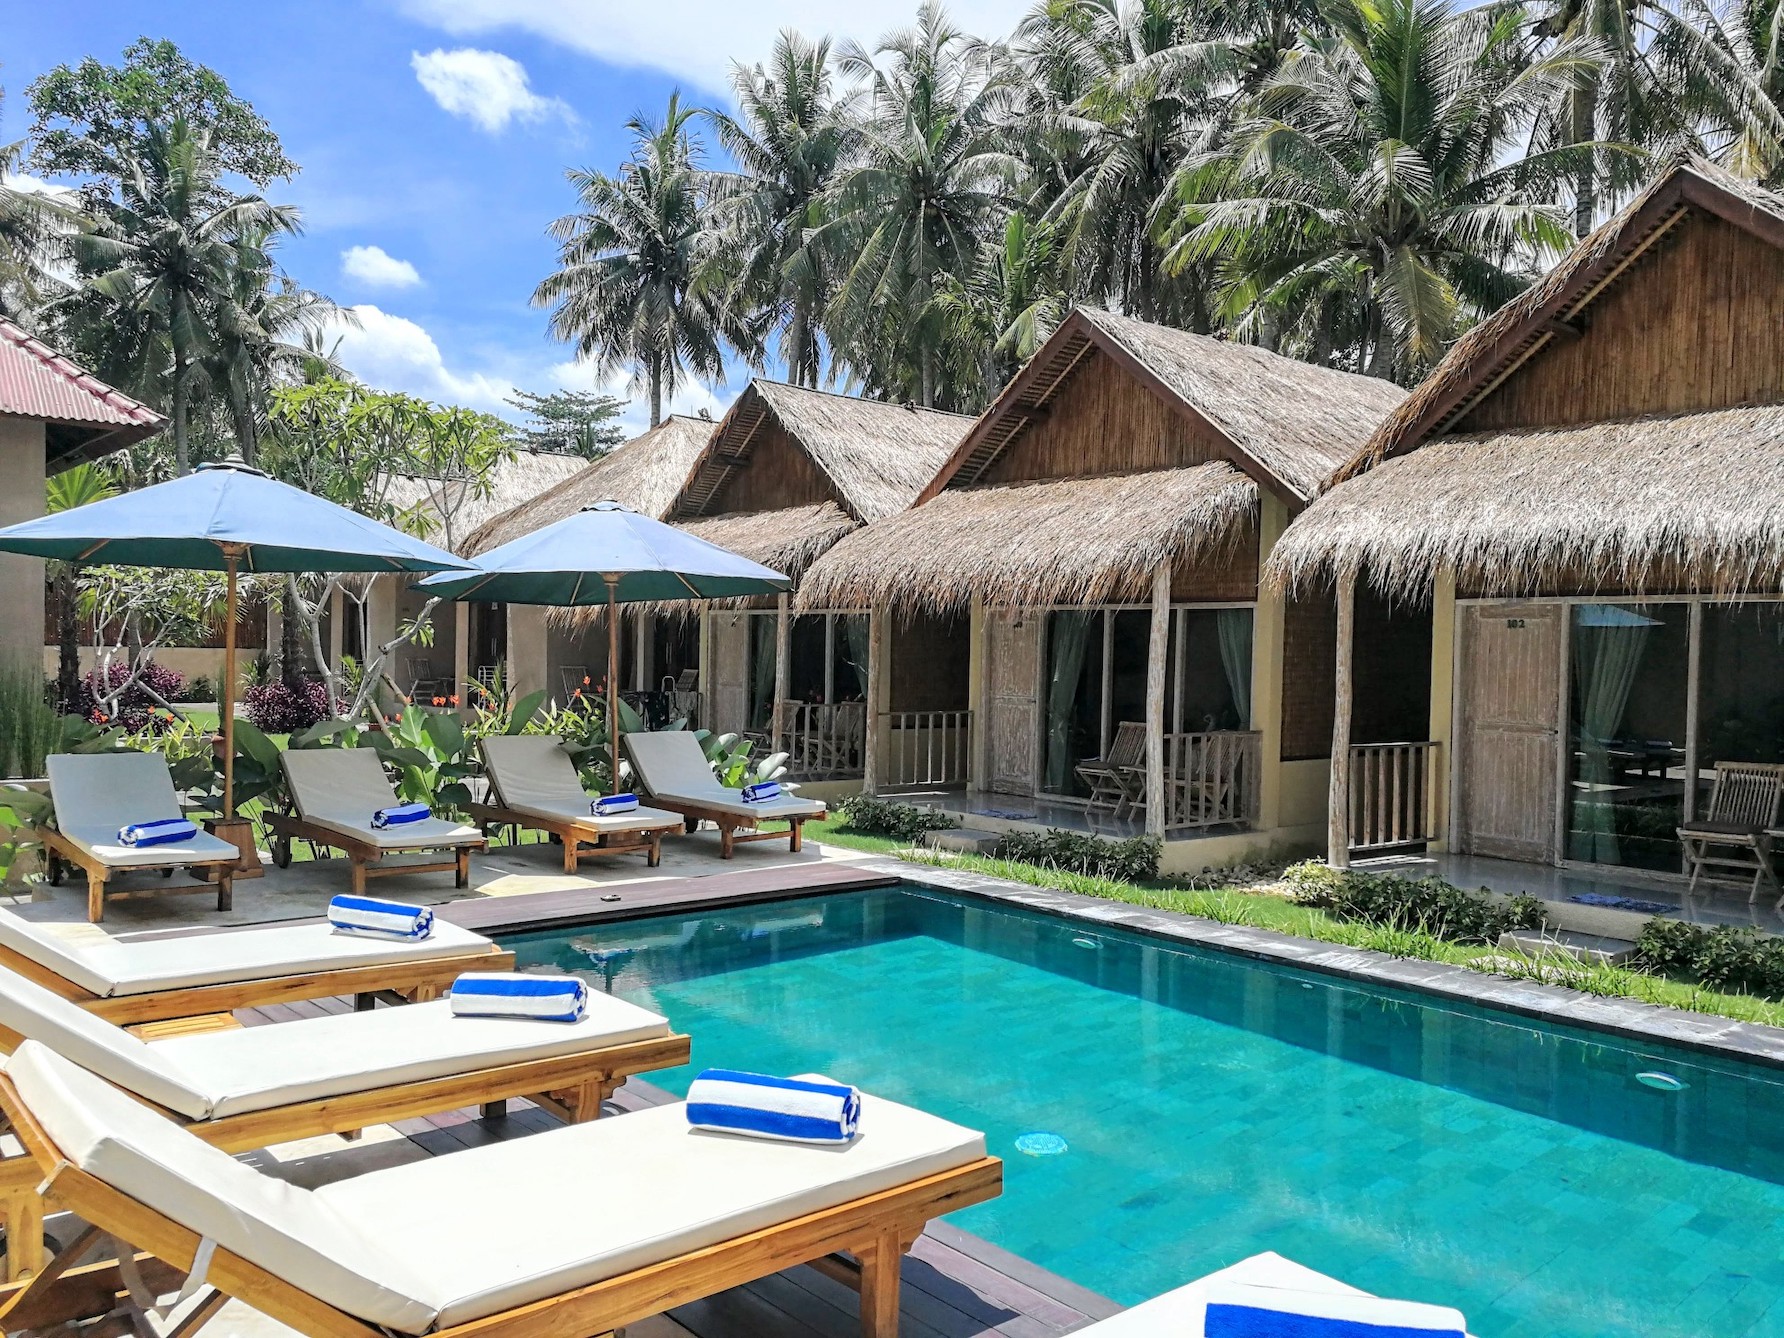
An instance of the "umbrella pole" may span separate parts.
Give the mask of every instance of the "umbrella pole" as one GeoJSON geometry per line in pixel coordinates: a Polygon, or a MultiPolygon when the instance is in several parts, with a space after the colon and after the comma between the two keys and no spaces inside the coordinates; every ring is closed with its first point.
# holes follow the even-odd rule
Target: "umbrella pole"
{"type": "Polygon", "coordinates": [[[607,590],[608,658],[607,675],[608,717],[611,751],[611,776],[609,794],[619,794],[620,750],[620,722],[617,708],[618,698],[618,682],[617,575],[604,576],[607,590]]]}
{"type": "Polygon", "coordinates": [[[233,774],[234,762],[233,694],[236,675],[236,630],[238,602],[237,579],[237,560],[234,554],[225,554],[227,581],[224,672],[219,694],[224,755],[223,762],[223,818],[234,818],[233,774]]]}

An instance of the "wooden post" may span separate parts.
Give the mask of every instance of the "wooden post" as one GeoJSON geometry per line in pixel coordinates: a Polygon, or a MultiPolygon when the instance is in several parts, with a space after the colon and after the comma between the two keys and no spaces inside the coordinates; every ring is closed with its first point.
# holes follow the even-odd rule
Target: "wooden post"
{"type": "Polygon", "coordinates": [[[641,611],[635,615],[634,642],[634,690],[642,692],[652,689],[651,679],[653,667],[650,662],[650,652],[652,648],[652,615],[641,611]]]}
{"type": "Polygon", "coordinates": [[[1146,834],[1163,839],[1169,805],[1164,752],[1164,715],[1171,609],[1172,563],[1167,561],[1160,564],[1154,576],[1149,637],[1145,705],[1146,749],[1146,834]]]}
{"type": "Polygon", "coordinates": [[[462,601],[453,603],[454,633],[453,674],[454,691],[458,698],[460,711],[468,715],[473,704],[470,686],[473,677],[471,658],[471,604],[462,601]]]}
{"type": "Polygon", "coordinates": [[[227,576],[225,646],[223,680],[218,693],[223,751],[223,818],[233,818],[235,813],[233,787],[234,765],[234,697],[237,677],[238,553],[225,549],[225,559],[227,576]]]}
{"type": "Polygon", "coordinates": [[[1328,805],[1328,864],[1335,868],[1349,868],[1350,741],[1353,691],[1353,662],[1356,571],[1347,567],[1339,576],[1337,592],[1337,618],[1333,732],[1328,805]]]}
{"type": "Polygon", "coordinates": [[[788,722],[785,717],[790,678],[790,632],[789,595],[783,592],[777,597],[775,650],[774,699],[772,704],[770,752],[777,753],[785,750],[788,722]]]}
{"type": "Polygon", "coordinates": [[[881,688],[883,675],[884,611],[876,606],[869,611],[868,658],[865,712],[866,716],[863,752],[863,791],[870,796],[878,792],[878,776],[881,688]]]}
{"type": "Polygon", "coordinates": [[[618,573],[604,574],[607,599],[605,612],[608,635],[607,706],[607,725],[610,738],[610,782],[607,793],[620,794],[621,746],[621,733],[618,706],[619,689],[617,589],[620,577],[618,573]]]}

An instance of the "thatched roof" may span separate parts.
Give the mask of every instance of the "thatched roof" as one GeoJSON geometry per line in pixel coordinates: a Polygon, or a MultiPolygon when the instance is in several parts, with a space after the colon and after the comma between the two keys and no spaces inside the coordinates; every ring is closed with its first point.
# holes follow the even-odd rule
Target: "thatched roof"
{"type": "Polygon", "coordinates": [[[1721,593],[1780,588],[1784,573],[1784,406],[1759,406],[1570,426],[1451,435],[1379,464],[1330,491],[1293,522],[1274,548],[1265,570],[1266,582],[1298,588],[1320,585],[1345,568],[1357,571],[1384,592],[1417,601],[1428,595],[1439,570],[1454,570],[1463,589],[1489,595],[1518,595],[1573,586],[1641,591],[1691,587],[1721,593]]]}
{"type": "Polygon", "coordinates": [[[1315,496],[1320,483],[1356,450],[1406,394],[1392,383],[1312,365],[1253,346],[1225,341],[1088,308],[1075,309],[1002,392],[923,493],[925,501],[944,489],[974,485],[1069,381],[1070,373],[1087,354],[1100,352],[1189,417],[1207,424],[1228,446],[1231,463],[1296,507],[1315,496]]]}
{"type": "Polygon", "coordinates": [[[1457,421],[1481,397],[1552,340],[1578,334],[1577,321],[1595,298],[1692,209],[1700,209],[1784,247],[1784,199],[1700,159],[1677,162],[1610,220],[1592,232],[1540,280],[1460,338],[1445,357],[1335,476],[1335,481],[1356,476],[1384,460],[1408,452],[1457,421]]]}
{"type": "Polygon", "coordinates": [[[485,552],[571,515],[599,501],[612,499],[656,520],[664,518],[716,425],[708,419],[674,414],[658,425],[592,462],[577,460],[577,467],[550,487],[492,516],[466,540],[465,549],[468,556],[485,552]]]}
{"type": "Polygon", "coordinates": [[[837,542],[859,526],[857,522],[832,503],[762,512],[730,513],[679,522],[677,527],[703,540],[729,550],[799,580],[806,570],[837,542]]]}
{"type": "Polygon", "coordinates": [[[430,516],[430,540],[443,545],[447,542],[439,520],[443,504],[456,506],[453,518],[455,545],[461,552],[475,552],[469,545],[475,531],[495,517],[562,483],[588,464],[582,457],[561,453],[521,450],[511,459],[498,465],[491,475],[487,494],[463,496],[465,485],[461,480],[430,480],[404,474],[393,478],[386,499],[404,511],[420,507],[430,516]]]}
{"type": "Polygon", "coordinates": [[[709,514],[727,477],[747,464],[759,429],[766,421],[776,421],[834,488],[840,505],[859,522],[870,522],[907,508],[946,460],[975,420],[968,416],[887,403],[756,379],[747,387],[716,430],[672,512],[678,521],[709,514]]]}
{"type": "Polygon", "coordinates": [[[977,597],[994,606],[1027,608],[1148,598],[1157,566],[1189,555],[1216,553],[1245,536],[1258,507],[1257,486],[1224,460],[1181,469],[956,489],[842,539],[806,576],[798,598],[801,608],[887,606],[901,611],[961,609],[977,597]]]}

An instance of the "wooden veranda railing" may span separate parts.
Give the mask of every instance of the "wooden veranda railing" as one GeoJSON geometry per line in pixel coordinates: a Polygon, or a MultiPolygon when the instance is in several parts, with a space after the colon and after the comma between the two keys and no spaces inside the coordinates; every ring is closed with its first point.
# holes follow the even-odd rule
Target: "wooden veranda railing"
{"type": "Polygon", "coordinates": [[[1350,750],[1348,849],[1353,852],[1388,848],[1437,840],[1441,830],[1436,808],[1440,743],[1431,741],[1353,745],[1350,750]]]}
{"type": "Polygon", "coordinates": [[[880,786],[924,787],[966,784],[970,775],[972,711],[895,712],[882,715],[879,742],[884,751],[875,761],[876,779],[880,786]]]}
{"type": "Polygon", "coordinates": [[[1220,731],[1169,735],[1163,737],[1166,804],[1163,823],[1164,832],[1205,829],[1222,825],[1255,823],[1259,809],[1259,787],[1261,779],[1262,735],[1255,731],[1220,731]]]}
{"type": "Polygon", "coordinates": [[[864,761],[866,706],[861,702],[822,704],[789,701],[780,704],[784,733],[780,744],[788,754],[788,773],[804,778],[827,779],[861,775],[864,761]]]}

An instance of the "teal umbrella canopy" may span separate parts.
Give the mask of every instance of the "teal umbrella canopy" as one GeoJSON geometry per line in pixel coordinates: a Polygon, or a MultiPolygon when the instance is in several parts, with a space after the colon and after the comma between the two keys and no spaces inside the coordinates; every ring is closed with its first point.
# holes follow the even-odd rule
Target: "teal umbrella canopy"
{"type": "Polygon", "coordinates": [[[108,564],[242,572],[422,572],[465,568],[468,564],[443,550],[341,506],[275,480],[235,460],[201,466],[189,475],[0,530],[0,551],[93,564],[108,564]]]}
{"type": "Polygon", "coordinates": [[[446,572],[419,582],[417,588],[430,594],[461,601],[559,606],[728,598],[785,592],[793,585],[790,577],[613,502],[605,501],[472,559],[475,570],[446,572]]]}

